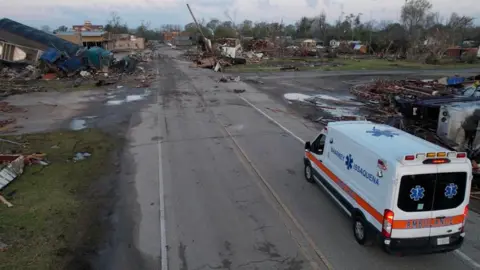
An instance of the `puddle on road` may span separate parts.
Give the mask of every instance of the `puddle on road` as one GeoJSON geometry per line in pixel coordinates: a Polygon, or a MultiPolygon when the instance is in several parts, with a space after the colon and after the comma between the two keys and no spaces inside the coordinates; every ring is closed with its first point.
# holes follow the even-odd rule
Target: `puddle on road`
{"type": "Polygon", "coordinates": [[[307,99],[312,97],[309,95],[302,94],[296,93],[288,93],[284,95],[284,98],[288,100],[289,101],[298,101],[305,102],[306,100],[307,99]]]}
{"type": "Polygon", "coordinates": [[[354,117],[363,116],[359,109],[363,104],[352,100],[348,96],[340,97],[336,97],[328,95],[323,94],[313,95],[308,95],[297,93],[288,93],[283,96],[289,103],[296,102],[303,102],[316,105],[320,109],[325,112],[335,117],[356,116],[354,117]]]}
{"type": "Polygon", "coordinates": [[[106,105],[120,105],[126,102],[124,101],[126,100],[110,100],[108,101],[107,101],[106,105]]]}
{"type": "Polygon", "coordinates": [[[141,100],[145,98],[143,95],[130,95],[126,97],[126,102],[129,102],[141,100]]]}
{"type": "Polygon", "coordinates": [[[73,130],[81,130],[86,128],[87,127],[86,120],[80,119],[73,119],[70,124],[70,129],[73,130]]]}
{"type": "MultiPolygon", "coordinates": [[[[126,103],[138,101],[146,99],[150,94],[150,91],[148,90],[144,90],[146,91],[142,94],[127,95],[125,98],[126,99],[116,99],[108,100],[106,103],[106,105],[120,105],[126,103]]],[[[115,96],[111,97],[114,98],[115,96]]]]}

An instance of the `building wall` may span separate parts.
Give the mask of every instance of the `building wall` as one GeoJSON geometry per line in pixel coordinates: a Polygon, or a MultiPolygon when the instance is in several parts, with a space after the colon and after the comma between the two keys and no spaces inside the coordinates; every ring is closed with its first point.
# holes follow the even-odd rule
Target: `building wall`
{"type": "Polygon", "coordinates": [[[104,37],[100,36],[101,37],[97,36],[83,36],[82,39],[83,42],[102,42],[106,41],[104,37]]]}
{"type": "Polygon", "coordinates": [[[143,38],[137,38],[133,40],[117,40],[114,42],[114,46],[113,50],[117,51],[126,50],[141,50],[145,49],[145,39],[143,38]]]}
{"type": "Polygon", "coordinates": [[[171,42],[175,37],[179,35],[179,32],[164,32],[163,37],[164,42],[171,42]]]}
{"type": "Polygon", "coordinates": [[[56,36],[73,43],[75,44],[82,45],[82,37],[79,32],[78,34],[70,35],[65,35],[57,34],[56,36]]]}

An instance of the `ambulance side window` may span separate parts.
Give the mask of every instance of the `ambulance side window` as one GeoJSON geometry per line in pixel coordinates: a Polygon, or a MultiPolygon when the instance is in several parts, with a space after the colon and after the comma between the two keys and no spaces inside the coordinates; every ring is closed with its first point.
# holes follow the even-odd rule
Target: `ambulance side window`
{"type": "Polygon", "coordinates": [[[322,154],[324,149],[326,136],[323,134],[322,134],[312,143],[311,150],[313,153],[321,155],[322,154]]]}

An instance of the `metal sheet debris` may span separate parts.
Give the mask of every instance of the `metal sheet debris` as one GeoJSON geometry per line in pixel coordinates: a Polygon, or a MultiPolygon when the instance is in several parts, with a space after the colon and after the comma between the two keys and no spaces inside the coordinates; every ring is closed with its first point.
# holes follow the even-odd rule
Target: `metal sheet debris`
{"type": "Polygon", "coordinates": [[[5,155],[1,154],[0,157],[1,166],[0,173],[0,191],[7,185],[23,173],[24,165],[25,165],[24,160],[24,155],[5,155]]]}

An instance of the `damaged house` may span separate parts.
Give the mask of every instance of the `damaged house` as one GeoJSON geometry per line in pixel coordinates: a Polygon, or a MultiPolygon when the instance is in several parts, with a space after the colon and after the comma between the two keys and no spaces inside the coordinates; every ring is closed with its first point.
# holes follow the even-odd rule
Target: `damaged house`
{"type": "MultiPolygon", "coordinates": [[[[70,55],[74,55],[80,48],[80,46],[51,34],[45,32],[25,25],[9,19],[5,18],[0,20],[0,41],[6,43],[16,46],[20,51],[23,48],[29,48],[34,50],[43,51],[47,50],[49,48],[53,47],[70,55]]],[[[17,50],[17,55],[23,54],[17,50]]],[[[31,53],[25,52],[26,56],[31,53]]],[[[3,53],[8,52],[5,49],[3,53]]]]}

